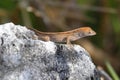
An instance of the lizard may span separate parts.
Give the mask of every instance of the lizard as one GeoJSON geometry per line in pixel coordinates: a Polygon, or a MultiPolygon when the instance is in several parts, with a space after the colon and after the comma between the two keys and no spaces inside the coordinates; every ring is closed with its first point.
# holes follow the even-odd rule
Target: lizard
{"type": "Polygon", "coordinates": [[[33,28],[28,28],[31,30],[33,30],[38,37],[38,39],[45,41],[61,42],[67,42],[65,43],[70,44],[71,41],[74,41],[87,36],[91,36],[96,35],[96,32],[89,27],[83,27],[75,29],[69,31],[59,32],[44,32],[37,30],[33,28]]]}

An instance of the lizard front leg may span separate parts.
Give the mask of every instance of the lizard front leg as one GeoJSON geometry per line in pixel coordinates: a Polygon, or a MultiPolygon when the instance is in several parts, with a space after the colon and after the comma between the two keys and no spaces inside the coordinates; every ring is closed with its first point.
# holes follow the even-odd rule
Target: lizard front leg
{"type": "Polygon", "coordinates": [[[67,36],[66,40],[67,38],[66,42],[68,46],[69,45],[71,44],[70,40],[70,36],[67,36]]]}
{"type": "Polygon", "coordinates": [[[71,37],[69,36],[68,35],[66,42],[70,49],[73,49],[73,46],[70,41],[71,37]]]}

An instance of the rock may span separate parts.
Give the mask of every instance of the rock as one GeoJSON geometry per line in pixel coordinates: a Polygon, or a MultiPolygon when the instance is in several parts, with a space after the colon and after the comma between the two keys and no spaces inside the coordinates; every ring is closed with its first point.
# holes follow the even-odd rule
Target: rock
{"type": "Polygon", "coordinates": [[[32,31],[23,26],[17,25],[12,24],[14,23],[5,23],[7,24],[0,25],[0,80],[98,80],[99,78],[97,74],[96,68],[89,55],[87,51],[83,48],[78,45],[73,45],[73,47],[71,47],[68,45],[55,43],[50,41],[49,42],[45,42],[40,40],[39,41],[36,34],[32,31]]]}

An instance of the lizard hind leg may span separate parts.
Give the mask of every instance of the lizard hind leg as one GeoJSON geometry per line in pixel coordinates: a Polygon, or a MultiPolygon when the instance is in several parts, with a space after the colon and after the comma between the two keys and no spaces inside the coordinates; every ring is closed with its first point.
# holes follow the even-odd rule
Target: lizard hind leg
{"type": "Polygon", "coordinates": [[[48,36],[44,36],[43,39],[45,41],[50,41],[50,37],[48,36]]]}

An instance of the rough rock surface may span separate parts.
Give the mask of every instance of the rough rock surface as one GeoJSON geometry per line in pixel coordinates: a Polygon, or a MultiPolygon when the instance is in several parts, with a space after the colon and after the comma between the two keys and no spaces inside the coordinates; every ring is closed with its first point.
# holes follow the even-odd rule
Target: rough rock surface
{"type": "Polygon", "coordinates": [[[50,42],[45,42],[37,39],[37,37],[34,33],[34,32],[30,30],[25,27],[19,25],[15,25],[12,23],[5,23],[7,24],[0,25],[0,80],[96,80],[100,79],[98,78],[95,65],[93,64],[89,55],[87,51],[83,48],[77,45],[73,45],[73,47],[71,47],[68,45],[63,44],[59,44],[49,41],[50,42]]]}

